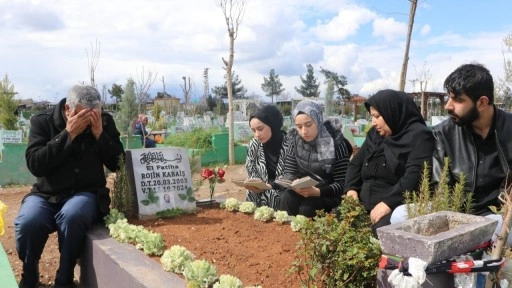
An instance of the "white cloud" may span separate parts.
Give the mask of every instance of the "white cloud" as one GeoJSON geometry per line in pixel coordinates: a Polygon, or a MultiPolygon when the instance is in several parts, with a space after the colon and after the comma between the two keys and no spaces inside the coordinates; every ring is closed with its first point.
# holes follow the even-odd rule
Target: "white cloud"
{"type": "Polygon", "coordinates": [[[399,22],[392,18],[377,18],[373,23],[373,35],[382,37],[388,42],[394,41],[398,38],[402,38],[407,32],[407,24],[399,22]]]}
{"type": "Polygon", "coordinates": [[[420,29],[420,35],[425,36],[426,36],[430,33],[431,29],[431,26],[427,24],[425,25],[423,25],[420,29]]]}
{"type": "MultiPolygon", "coordinates": [[[[65,96],[70,86],[81,81],[88,82],[87,51],[97,39],[102,47],[96,73],[96,80],[99,85],[125,84],[128,77],[136,78],[138,70],[143,68],[159,74],[152,90],[161,91],[161,77],[165,79],[167,91],[181,97],[182,75],[191,77],[196,95],[203,95],[203,69],[209,67],[209,88],[225,83],[221,57],[228,58],[228,40],[225,20],[214,0],[180,0],[84,1],[72,0],[38,1],[0,1],[0,34],[4,40],[0,46],[0,74],[8,74],[20,97],[53,100],[65,96]]],[[[300,85],[300,77],[306,74],[305,64],[312,64],[319,82],[324,83],[319,70],[323,67],[346,76],[352,93],[366,96],[384,88],[397,88],[402,64],[407,30],[407,15],[395,16],[364,3],[369,1],[295,0],[250,0],[235,45],[235,70],[250,93],[263,94],[260,87],[264,76],[273,68],[280,77],[288,93],[292,96],[296,95],[294,87],[300,85]]],[[[441,24],[432,11],[445,2],[433,0],[418,6],[418,20],[413,31],[410,54],[408,78],[414,78],[412,65],[421,65],[425,61],[432,66],[432,89],[440,90],[445,76],[462,63],[477,60],[483,63],[497,76],[502,74],[501,40],[512,28],[510,24],[502,24],[505,28],[488,31],[481,30],[468,11],[459,11],[468,19],[458,19],[474,26],[472,33],[462,32],[448,22],[441,24]]],[[[494,14],[507,9],[495,7],[494,14]]],[[[401,5],[399,11],[408,11],[408,7],[401,5]]],[[[408,81],[405,89],[412,89],[408,81]]]]}
{"type": "Polygon", "coordinates": [[[341,8],[337,15],[331,19],[325,24],[321,24],[313,29],[319,40],[332,41],[338,41],[345,40],[349,36],[355,35],[358,31],[361,25],[363,25],[371,21],[375,17],[375,13],[370,11],[365,8],[354,5],[348,5],[342,8],[341,8]]]}

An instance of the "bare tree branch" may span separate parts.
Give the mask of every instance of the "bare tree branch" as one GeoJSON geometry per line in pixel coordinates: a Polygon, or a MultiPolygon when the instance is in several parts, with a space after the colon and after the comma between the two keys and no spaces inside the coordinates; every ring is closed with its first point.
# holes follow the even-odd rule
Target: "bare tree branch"
{"type": "Polygon", "coordinates": [[[88,64],[90,79],[90,85],[96,88],[97,88],[97,86],[95,82],[95,75],[96,67],[97,67],[100,55],[100,43],[96,38],[96,44],[94,48],[92,42],[91,45],[91,55],[89,55],[89,53],[86,48],[86,52],[88,60],[88,64]]]}
{"type": "Polygon", "coordinates": [[[229,165],[235,165],[234,144],[234,122],[233,109],[234,105],[233,103],[232,70],[234,62],[234,42],[237,37],[239,26],[241,23],[245,12],[247,1],[245,0],[217,0],[217,4],[222,10],[226,21],[230,45],[229,52],[229,57],[227,61],[223,58],[222,59],[225,66],[227,83],[229,120],[229,165]]]}
{"type": "Polygon", "coordinates": [[[137,71],[137,82],[135,86],[136,91],[137,95],[137,99],[139,103],[139,113],[145,113],[146,105],[149,96],[148,92],[150,88],[156,79],[157,75],[157,72],[153,77],[153,72],[149,71],[148,70],[147,75],[146,75],[144,67],[142,67],[142,70],[139,74],[137,71]]]}

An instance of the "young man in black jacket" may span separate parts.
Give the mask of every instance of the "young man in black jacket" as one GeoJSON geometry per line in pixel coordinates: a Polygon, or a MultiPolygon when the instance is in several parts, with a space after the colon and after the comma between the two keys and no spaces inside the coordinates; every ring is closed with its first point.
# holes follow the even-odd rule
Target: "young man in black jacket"
{"type": "Polygon", "coordinates": [[[61,100],[56,106],[33,116],[30,121],[31,125],[26,155],[26,161],[28,168],[37,179],[30,192],[24,198],[15,222],[16,242],[18,255],[23,264],[23,274],[19,287],[37,287],[39,275],[38,264],[49,234],[57,231],[59,242],[60,259],[55,281],[55,287],[73,287],[73,273],[76,262],[84,248],[86,233],[93,223],[99,220],[103,214],[108,213],[109,198],[105,177],[104,166],[113,171],[118,170],[119,157],[124,157],[124,150],[112,116],[101,112],[100,95],[94,87],[77,85],[70,90],[66,98],[61,100]]]}
{"type": "MultiPolygon", "coordinates": [[[[449,157],[450,162],[449,173],[449,183],[452,188],[459,180],[462,173],[465,177],[465,191],[473,193],[473,199],[472,214],[489,217],[499,221],[497,232],[501,229],[502,216],[493,213],[489,206],[502,206],[499,195],[506,190],[505,184],[512,185],[509,174],[512,164],[512,142],[510,138],[512,134],[512,114],[499,109],[494,104],[494,82],[489,70],[479,64],[474,63],[462,65],[452,72],[445,80],[444,87],[449,97],[445,107],[450,117],[433,128],[436,141],[436,147],[433,158],[433,183],[438,183],[440,179],[445,157],[449,157]]],[[[395,216],[394,212],[391,223],[397,223],[395,216]]],[[[508,243],[512,244],[510,236],[508,243]]]]}

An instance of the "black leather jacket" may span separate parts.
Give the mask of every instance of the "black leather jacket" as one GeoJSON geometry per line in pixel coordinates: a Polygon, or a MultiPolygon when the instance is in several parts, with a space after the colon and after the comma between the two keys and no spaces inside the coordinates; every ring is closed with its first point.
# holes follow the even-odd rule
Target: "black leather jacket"
{"type": "MultiPolygon", "coordinates": [[[[449,183],[451,187],[459,180],[461,173],[465,174],[466,187],[466,191],[474,191],[475,185],[477,162],[477,151],[471,133],[468,128],[458,126],[453,123],[451,119],[447,119],[433,128],[435,139],[436,137],[436,148],[433,155],[433,181],[435,185],[439,182],[442,171],[445,156],[450,158],[449,183]]],[[[507,176],[512,166],[512,114],[494,107],[494,118],[496,143],[501,167],[507,176]]],[[[488,198],[493,200],[486,203],[475,203],[474,212],[477,213],[481,210],[490,205],[502,205],[498,201],[497,197],[501,191],[489,191],[492,196],[488,198]]],[[[503,189],[507,181],[505,177],[502,184],[503,189]]],[[[512,184],[509,179],[508,185],[512,184]]]]}

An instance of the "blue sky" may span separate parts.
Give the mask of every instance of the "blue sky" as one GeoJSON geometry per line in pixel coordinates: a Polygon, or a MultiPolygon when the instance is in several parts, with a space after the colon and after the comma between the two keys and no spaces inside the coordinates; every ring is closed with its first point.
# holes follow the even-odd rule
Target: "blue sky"
{"type": "MultiPolygon", "coordinates": [[[[228,57],[228,39],[223,15],[215,0],[119,0],[99,1],[58,0],[52,1],[0,0],[0,75],[8,74],[18,93],[18,98],[55,101],[64,97],[71,86],[82,82],[89,83],[87,52],[97,40],[100,44],[100,55],[95,77],[100,90],[103,84],[110,88],[113,83],[124,85],[130,76],[137,81],[143,69],[158,76],[150,91],[152,95],[163,89],[162,76],[165,80],[167,92],[179,97],[183,96],[180,86],[183,76],[191,77],[192,85],[192,97],[199,99],[203,96],[203,70],[208,66],[210,88],[224,83],[221,57],[228,57]]],[[[280,77],[288,97],[297,97],[294,87],[300,86],[300,76],[305,76],[306,64],[312,64],[324,93],[323,77],[319,72],[322,67],[346,76],[349,90],[354,94],[368,96],[381,89],[398,89],[405,45],[410,4],[409,0],[248,0],[248,5],[235,45],[235,70],[249,94],[264,95],[260,85],[273,67],[280,77]]],[[[461,64],[477,61],[487,66],[495,78],[503,77],[503,57],[512,58],[512,52],[503,51],[502,39],[512,32],[512,0],[476,1],[419,0],[417,8],[410,53],[406,91],[416,91],[420,88],[412,82],[424,68],[431,74],[427,90],[442,91],[442,83],[448,74],[461,64]]]]}

